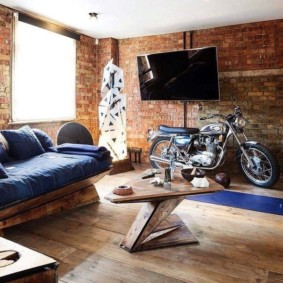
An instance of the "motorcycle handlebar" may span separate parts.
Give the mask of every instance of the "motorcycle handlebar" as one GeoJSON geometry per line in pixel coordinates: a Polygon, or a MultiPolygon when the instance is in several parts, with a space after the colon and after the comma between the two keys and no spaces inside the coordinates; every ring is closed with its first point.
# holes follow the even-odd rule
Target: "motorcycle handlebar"
{"type": "Polygon", "coordinates": [[[224,115],[220,114],[215,114],[205,117],[201,117],[200,120],[205,120],[210,119],[215,117],[219,117],[225,119],[226,117],[224,115]]]}

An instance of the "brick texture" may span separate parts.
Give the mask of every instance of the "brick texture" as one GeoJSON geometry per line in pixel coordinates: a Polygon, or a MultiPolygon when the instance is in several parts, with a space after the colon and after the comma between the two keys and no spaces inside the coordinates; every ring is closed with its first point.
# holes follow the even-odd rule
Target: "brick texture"
{"type": "Polygon", "coordinates": [[[11,90],[10,83],[11,78],[10,75],[11,71],[10,67],[11,55],[11,44],[12,36],[11,32],[12,22],[12,15],[10,10],[5,8],[0,8],[0,28],[1,32],[0,33],[0,125],[1,129],[5,128],[8,123],[10,119],[10,111],[11,105],[10,88],[11,90]]]}
{"type": "MultiPolygon", "coordinates": [[[[97,46],[94,39],[82,35],[80,40],[77,44],[77,92],[76,96],[77,110],[77,121],[86,126],[91,132],[96,143],[99,136],[97,108],[101,98],[101,81],[105,65],[111,58],[123,69],[125,78],[125,87],[123,91],[127,97],[127,146],[142,147],[142,162],[148,162],[148,156],[150,144],[146,141],[147,130],[156,128],[160,124],[166,124],[172,126],[183,126],[183,104],[179,102],[157,101],[141,102],[138,83],[136,56],[141,54],[179,50],[183,48],[213,46],[218,46],[220,80],[221,102],[201,102],[202,110],[198,107],[198,103],[190,103],[187,107],[187,125],[191,127],[198,127],[206,124],[199,121],[199,117],[212,113],[221,113],[228,114],[232,111],[231,95],[235,96],[243,110],[248,122],[246,133],[248,137],[264,143],[274,151],[283,169],[283,143],[282,139],[283,131],[283,118],[282,114],[283,98],[283,20],[269,21],[231,26],[159,35],[117,40],[112,38],[100,39],[97,46]]],[[[0,11],[0,129],[9,128],[17,128],[22,125],[10,125],[11,115],[11,80],[12,10],[1,6],[0,11]]],[[[54,141],[58,130],[63,122],[33,124],[30,126],[39,128],[50,134],[54,141]]],[[[226,169],[237,170],[233,161],[233,152],[229,153],[226,169]]]]}
{"type": "MultiPolygon", "coordinates": [[[[120,65],[124,71],[126,85],[124,91],[127,95],[127,138],[128,145],[143,148],[142,161],[147,163],[150,145],[146,140],[146,134],[148,129],[156,128],[159,124],[166,124],[172,126],[183,126],[183,104],[179,102],[157,101],[147,101],[141,102],[138,84],[136,56],[142,54],[183,49],[185,43],[187,48],[193,47],[218,46],[221,100],[220,102],[201,102],[202,110],[199,110],[198,103],[192,103],[187,106],[187,125],[193,127],[200,127],[206,124],[199,121],[199,117],[206,116],[211,113],[220,113],[229,114],[233,109],[230,96],[235,96],[249,123],[246,129],[246,133],[249,138],[256,140],[270,147],[277,156],[282,168],[283,151],[282,132],[283,121],[282,108],[283,74],[282,69],[283,57],[282,20],[263,22],[208,29],[185,33],[185,42],[183,39],[184,33],[176,33],[119,40],[120,65]],[[275,69],[277,72],[267,72],[275,69]]],[[[237,171],[232,153],[230,151],[225,169],[237,171]]]]}
{"type": "MultiPolygon", "coordinates": [[[[77,56],[76,93],[77,117],[75,121],[81,123],[89,129],[94,138],[98,136],[97,115],[97,98],[96,94],[97,90],[97,47],[95,44],[95,39],[81,35],[81,39],[77,43],[77,56]]],[[[21,124],[14,125],[10,123],[11,119],[11,87],[10,82],[12,52],[11,48],[12,44],[12,10],[4,7],[0,7],[0,129],[15,128],[20,128],[21,124]]],[[[29,125],[33,128],[38,128],[48,133],[52,138],[55,143],[56,141],[56,136],[59,129],[64,122],[57,121],[59,122],[45,123],[33,123],[29,125]]]]}

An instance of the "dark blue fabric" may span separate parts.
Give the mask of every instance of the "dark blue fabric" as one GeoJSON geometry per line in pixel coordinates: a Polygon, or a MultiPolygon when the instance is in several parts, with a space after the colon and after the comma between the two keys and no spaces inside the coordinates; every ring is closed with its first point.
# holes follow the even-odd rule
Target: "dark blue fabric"
{"type": "Polygon", "coordinates": [[[52,140],[48,134],[47,134],[43,131],[39,129],[33,128],[32,130],[41,144],[45,151],[48,151],[50,147],[53,147],[53,143],[52,140]]]}
{"type": "Polygon", "coordinates": [[[91,157],[79,155],[71,155],[49,152],[43,154],[23,161],[15,161],[6,163],[4,167],[8,173],[9,178],[0,180],[0,207],[13,203],[33,198],[57,189],[65,185],[86,177],[94,175],[109,168],[112,162],[111,158],[100,161],[91,157]]]}
{"type": "Polygon", "coordinates": [[[23,126],[23,127],[17,130],[5,130],[1,131],[1,132],[8,142],[9,144],[9,153],[14,157],[17,159],[21,160],[38,155],[43,154],[41,153],[45,152],[41,144],[29,126],[23,126]]]}
{"type": "Polygon", "coordinates": [[[7,172],[6,171],[2,164],[0,162],[0,179],[7,178],[8,178],[7,172]]]}
{"type": "Polygon", "coordinates": [[[59,144],[56,148],[59,150],[57,151],[65,151],[63,150],[73,151],[78,152],[76,151],[87,152],[93,152],[106,151],[108,150],[106,147],[102,146],[89,145],[85,144],[79,144],[65,143],[60,145],[59,144]]]}
{"type": "Polygon", "coordinates": [[[186,197],[187,199],[197,201],[215,204],[234,207],[239,208],[256,211],[274,214],[283,215],[283,199],[271,197],[242,193],[225,190],[213,193],[209,193],[198,195],[190,196],[186,197]]]}
{"type": "Polygon", "coordinates": [[[90,152],[86,151],[79,151],[63,150],[65,151],[60,151],[60,153],[65,154],[82,155],[84,155],[96,158],[100,160],[107,159],[110,157],[110,151],[107,150],[107,151],[90,152]]]}
{"type": "Polygon", "coordinates": [[[64,143],[64,144],[53,147],[52,148],[53,151],[55,151],[66,154],[83,155],[94,157],[99,159],[100,160],[106,159],[110,157],[110,152],[106,147],[102,146],[98,146],[82,144],[78,144],[64,143]]]}
{"type": "Polygon", "coordinates": [[[11,159],[6,151],[2,146],[1,144],[0,147],[0,161],[1,163],[5,163],[11,161],[11,159]]]}

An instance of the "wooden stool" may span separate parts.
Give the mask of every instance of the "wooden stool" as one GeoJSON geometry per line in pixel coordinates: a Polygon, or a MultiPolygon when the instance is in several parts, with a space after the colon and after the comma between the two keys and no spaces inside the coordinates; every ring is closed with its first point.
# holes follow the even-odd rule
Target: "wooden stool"
{"type": "Polygon", "coordinates": [[[134,147],[130,147],[126,150],[128,150],[128,154],[129,154],[130,161],[134,161],[136,163],[141,163],[141,155],[142,149],[140,148],[134,147]],[[134,154],[134,159],[132,159],[132,154],[134,154]]]}

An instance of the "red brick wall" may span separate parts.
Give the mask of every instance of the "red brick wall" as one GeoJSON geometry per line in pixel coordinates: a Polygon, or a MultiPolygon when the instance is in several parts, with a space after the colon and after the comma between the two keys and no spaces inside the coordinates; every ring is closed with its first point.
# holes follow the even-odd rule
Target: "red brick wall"
{"type": "Polygon", "coordinates": [[[0,128],[2,129],[6,127],[9,121],[10,117],[11,98],[10,97],[10,81],[11,79],[10,74],[11,46],[12,32],[11,34],[12,18],[11,11],[5,8],[0,8],[0,128]]]}
{"type": "Polygon", "coordinates": [[[92,135],[95,143],[97,142],[98,130],[97,122],[98,118],[97,111],[97,96],[96,94],[99,87],[97,80],[98,73],[97,62],[97,46],[95,43],[95,39],[85,36],[81,36],[79,41],[77,43],[77,63],[76,96],[76,105],[77,109],[76,114],[76,121],[82,124],[88,128],[92,135]]]}
{"type": "Polygon", "coordinates": [[[176,102],[165,102],[155,101],[149,102],[141,101],[139,93],[138,82],[136,56],[142,54],[158,52],[164,52],[174,50],[183,50],[183,33],[173,33],[164,35],[141,37],[137,38],[125,39],[119,41],[119,63],[124,72],[125,83],[125,87],[123,91],[127,96],[127,142],[128,146],[137,146],[143,148],[143,162],[147,162],[148,152],[148,147],[149,145],[146,140],[146,133],[148,128],[154,128],[159,124],[163,123],[174,126],[179,126],[183,125],[183,104],[176,102]]]}
{"type": "MultiPolygon", "coordinates": [[[[283,98],[283,72],[282,68],[283,60],[283,38],[282,34],[283,20],[239,25],[194,31],[192,35],[187,31],[185,39],[187,49],[191,47],[218,46],[220,79],[221,102],[202,102],[202,110],[198,109],[197,103],[191,103],[188,107],[187,125],[192,126],[200,126],[205,125],[197,119],[210,113],[221,113],[228,114],[232,111],[231,95],[235,96],[243,110],[249,124],[246,131],[247,136],[263,143],[270,147],[276,154],[282,166],[283,152],[282,134],[283,118],[282,112],[283,98]]],[[[183,126],[183,103],[163,101],[141,102],[138,86],[136,56],[141,54],[177,50],[183,49],[183,32],[163,35],[123,39],[119,41],[120,67],[124,69],[125,79],[125,87],[124,91],[127,95],[127,140],[128,146],[143,147],[142,162],[148,162],[148,152],[150,144],[146,143],[146,133],[149,128],[156,128],[160,123],[172,126],[183,126]]],[[[234,169],[234,164],[228,161],[234,169]]],[[[230,160],[233,158],[230,153],[230,160]]]]}
{"type": "Polygon", "coordinates": [[[193,47],[218,46],[219,60],[219,71],[234,71],[255,70],[279,68],[283,68],[283,60],[282,56],[283,52],[282,39],[283,20],[271,21],[256,23],[238,25],[201,30],[193,32],[193,47]]]}
{"type": "MultiPolygon", "coordinates": [[[[97,98],[96,94],[97,90],[97,64],[96,60],[97,54],[95,42],[95,39],[84,36],[81,36],[81,40],[77,44],[77,85],[76,92],[77,116],[76,121],[86,126],[91,132],[94,138],[98,136],[97,115],[97,98]]],[[[11,66],[12,50],[11,52],[12,38],[12,10],[4,7],[0,7],[0,129],[13,128],[18,128],[23,125],[18,124],[16,125],[10,123],[11,119],[11,66]]],[[[30,127],[39,128],[48,133],[52,138],[55,143],[56,141],[56,134],[63,122],[59,122],[30,124],[30,127]]]]}
{"type": "MultiPolygon", "coordinates": [[[[271,147],[276,154],[282,165],[283,155],[282,144],[283,124],[282,110],[283,98],[283,70],[283,42],[283,20],[272,21],[216,28],[194,31],[191,36],[190,32],[185,33],[186,47],[201,47],[214,45],[218,47],[221,97],[221,102],[202,103],[203,109],[199,111],[197,103],[188,104],[187,126],[200,126],[204,124],[199,122],[198,118],[212,112],[228,114],[231,110],[230,95],[236,96],[249,122],[246,133],[251,139],[255,139],[271,147]]],[[[83,36],[77,46],[77,121],[89,128],[96,143],[99,136],[97,108],[101,98],[100,90],[103,68],[110,59],[114,57],[114,62],[124,69],[125,87],[123,91],[127,96],[127,140],[128,146],[135,146],[143,148],[142,162],[148,162],[148,150],[150,145],[146,140],[147,129],[156,128],[160,123],[175,126],[183,126],[183,104],[178,102],[165,102],[159,101],[141,102],[138,87],[136,56],[141,54],[177,50],[182,50],[184,46],[184,32],[178,32],[169,34],[118,40],[110,38],[100,40],[97,46],[94,39],[83,36]]],[[[11,96],[10,77],[12,32],[11,15],[12,11],[0,6],[0,129],[20,127],[20,125],[11,125],[11,96]]],[[[34,124],[30,126],[39,128],[50,134],[55,142],[56,133],[63,122],[45,123],[34,124]]]]}

